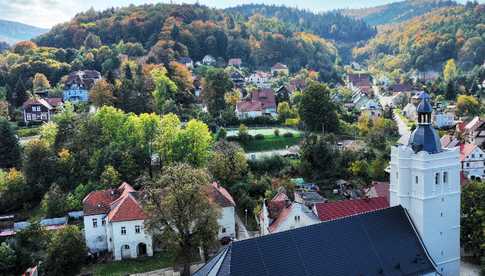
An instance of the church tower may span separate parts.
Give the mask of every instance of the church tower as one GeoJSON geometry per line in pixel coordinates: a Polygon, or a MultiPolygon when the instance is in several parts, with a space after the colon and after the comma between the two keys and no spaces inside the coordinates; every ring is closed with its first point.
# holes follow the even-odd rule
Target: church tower
{"type": "Polygon", "coordinates": [[[460,173],[459,148],[445,149],[441,147],[440,138],[437,132],[431,125],[431,117],[432,109],[429,95],[422,91],[419,96],[420,102],[417,108],[418,116],[418,125],[411,135],[408,145],[398,145],[391,149],[390,202],[391,206],[401,205],[406,208],[432,259],[436,264],[438,272],[444,275],[454,276],[460,274],[460,173]]]}

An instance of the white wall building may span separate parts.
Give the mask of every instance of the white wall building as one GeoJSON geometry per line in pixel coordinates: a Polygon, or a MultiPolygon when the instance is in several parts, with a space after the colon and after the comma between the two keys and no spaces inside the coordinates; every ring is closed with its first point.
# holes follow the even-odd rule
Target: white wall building
{"type": "Polygon", "coordinates": [[[474,144],[462,144],[460,147],[460,154],[461,168],[465,176],[469,179],[483,179],[485,175],[485,154],[481,148],[474,144]]]}
{"type": "Polygon", "coordinates": [[[272,75],[269,73],[260,71],[256,71],[256,72],[252,74],[248,77],[247,82],[249,82],[253,84],[259,88],[270,88],[271,86],[271,82],[272,75]]]}
{"type": "Polygon", "coordinates": [[[145,215],[141,206],[137,200],[137,193],[128,183],[123,183],[119,188],[100,191],[94,191],[87,195],[83,201],[84,210],[84,230],[86,242],[89,251],[95,253],[105,251],[111,252],[115,260],[119,260],[127,258],[135,258],[141,256],[153,256],[152,236],[145,231],[144,226],[145,215]]]}
{"type": "Polygon", "coordinates": [[[260,234],[265,235],[293,229],[314,224],[320,222],[317,216],[313,213],[311,209],[301,203],[291,202],[284,192],[280,191],[273,199],[266,204],[263,204],[263,208],[259,215],[260,234]]]}
{"type": "Polygon", "coordinates": [[[222,239],[228,237],[235,240],[236,236],[235,206],[235,201],[226,189],[218,184],[217,182],[213,182],[210,187],[209,193],[209,200],[221,207],[220,214],[218,221],[219,226],[218,239],[222,239]]]}
{"type": "Polygon", "coordinates": [[[390,195],[390,206],[402,205],[408,212],[438,270],[442,275],[453,276],[460,275],[460,164],[458,148],[448,149],[443,149],[436,131],[431,125],[431,115],[432,109],[429,103],[429,96],[423,92],[420,96],[421,102],[418,107],[418,126],[411,136],[408,145],[400,145],[392,148],[391,154],[390,195]]]}

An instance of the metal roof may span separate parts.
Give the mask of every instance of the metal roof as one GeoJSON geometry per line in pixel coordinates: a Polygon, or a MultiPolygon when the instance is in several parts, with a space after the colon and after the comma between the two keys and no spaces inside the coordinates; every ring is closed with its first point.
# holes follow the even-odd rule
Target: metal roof
{"type": "Polygon", "coordinates": [[[437,271],[426,252],[422,242],[404,208],[397,206],[377,211],[313,225],[251,239],[233,242],[211,261],[194,274],[195,276],[208,275],[230,275],[234,276],[251,275],[305,276],[318,275],[420,275],[437,271]]]}

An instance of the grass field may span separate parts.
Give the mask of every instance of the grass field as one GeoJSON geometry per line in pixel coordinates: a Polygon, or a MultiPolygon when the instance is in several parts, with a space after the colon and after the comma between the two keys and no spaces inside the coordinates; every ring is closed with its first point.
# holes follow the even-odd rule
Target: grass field
{"type": "Polygon", "coordinates": [[[280,134],[280,136],[275,136],[273,133],[272,135],[268,135],[264,137],[265,138],[260,140],[256,139],[253,139],[246,143],[242,145],[242,146],[246,152],[254,152],[267,151],[283,149],[297,144],[301,141],[302,137],[299,133],[291,137],[285,137],[280,134]]]}
{"type": "Polygon", "coordinates": [[[135,273],[139,273],[152,271],[161,269],[169,267],[173,265],[173,257],[159,253],[155,253],[153,257],[147,257],[135,259],[131,259],[120,261],[115,261],[107,263],[99,264],[94,264],[84,268],[82,271],[82,274],[91,273],[96,276],[122,276],[135,273]]]}

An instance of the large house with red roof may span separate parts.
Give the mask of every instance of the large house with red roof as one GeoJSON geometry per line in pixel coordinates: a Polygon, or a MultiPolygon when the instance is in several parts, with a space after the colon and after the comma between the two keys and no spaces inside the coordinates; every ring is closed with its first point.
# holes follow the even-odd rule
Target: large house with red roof
{"type": "Polygon", "coordinates": [[[134,190],[129,184],[125,182],[119,188],[91,192],[83,199],[84,225],[84,231],[87,246],[90,252],[95,253],[105,251],[111,252],[115,260],[119,260],[129,258],[134,258],[147,255],[153,256],[152,237],[149,233],[145,231],[144,224],[146,216],[138,199],[139,193],[134,190]]]}
{"type": "Polygon", "coordinates": [[[242,100],[237,103],[236,108],[236,114],[239,119],[253,118],[263,116],[263,115],[275,117],[277,115],[276,110],[276,99],[273,90],[268,88],[259,89],[250,93],[252,94],[247,98],[242,100]]]}
{"type": "Polygon", "coordinates": [[[377,197],[373,198],[366,198],[349,200],[335,201],[337,202],[316,203],[313,207],[313,212],[318,216],[319,220],[323,222],[342,218],[388,208],[389,208],[389,200],[384,197],[377,197]]]}

